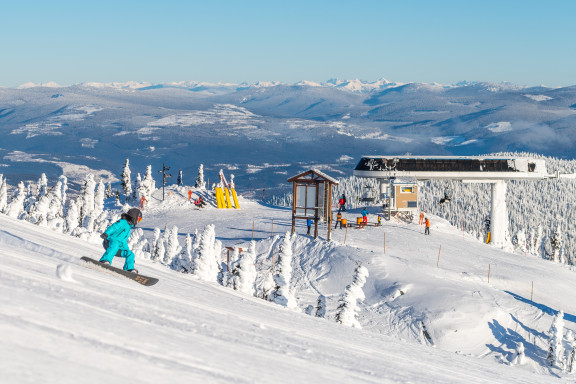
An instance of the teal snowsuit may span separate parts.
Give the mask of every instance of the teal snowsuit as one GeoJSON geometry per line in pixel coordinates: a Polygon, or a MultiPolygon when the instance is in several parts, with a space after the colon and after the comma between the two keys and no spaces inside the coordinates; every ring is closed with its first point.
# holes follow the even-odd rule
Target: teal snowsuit
{"type": "Polygon", "coordinates": [[[108,261],[111,265],[114,256],[125,257],[125,261],[123,269],[128,271],[134,269],[134,262],[135,256],[128,246],[127,241],[130,236],[133,227],[126,219],[121,219],[108,227],[104,233],[109,236],[104,240],[103,245],[106,250],[99,262],[108,261]]]}

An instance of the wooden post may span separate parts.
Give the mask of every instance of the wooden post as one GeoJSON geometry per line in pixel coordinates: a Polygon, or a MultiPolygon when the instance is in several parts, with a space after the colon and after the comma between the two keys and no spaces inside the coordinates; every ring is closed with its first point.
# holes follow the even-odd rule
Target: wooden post
{"type": "Polygon", "coordinates": [[[273,236],[273,220],[272,218],[271,231],[271,236],[273,236]]]}
{"type": "Polygon", "coordinates": [[[531,301],[533,301],[533,292],[534,284],[532,280],[531,296],[531,301]]]}
{"type": "Polygon", "coordinates": [[[386,253],[386,237],[384,232],[384,256],[386,253]]]}
{"type": "Polygon", "coordinates": [[[488,278],[488,285],[490,282],[490,276],[491,270],[491,266],[489,263],[488,278]]]}
{"type": "Polygon", "coordinates": [[[440,244],[438,255],[437,264],[437,269],[439,266],[439,262],[441,250],[441,246],[440,244]]]}
{"type": "Polygon", "coordinates": [[[254,238],[254,225],[255,225],[253,220],[252,236],[252,241],[254,238]]]}
{"type": "Polygon", "coordinates": [[[344,245],[346,244],[347,232],[348,224],[346,224],[345,232],[344,245]]]}

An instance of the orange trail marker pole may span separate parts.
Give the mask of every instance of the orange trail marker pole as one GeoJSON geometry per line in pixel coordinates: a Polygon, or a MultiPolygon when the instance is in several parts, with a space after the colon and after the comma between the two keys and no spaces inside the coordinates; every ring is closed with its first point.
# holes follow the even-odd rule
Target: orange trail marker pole
{"type": "Polygon", "coordinates": [[[441,250],[441,246],[440,244],[438,255],[437,264],[437,269],[439,266],[439,262],[441,250]]]}

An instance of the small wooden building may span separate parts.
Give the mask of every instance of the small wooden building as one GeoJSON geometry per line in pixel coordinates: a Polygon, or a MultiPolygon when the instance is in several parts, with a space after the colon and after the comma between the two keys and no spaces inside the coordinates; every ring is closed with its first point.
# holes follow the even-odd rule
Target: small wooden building
{"type": "Polygon", "coordinates": [[[331,210],[332,202],[332,186],[340,184],[337,180],[316,169],[315,168],[290,178],[286,181],[293,183],[292,223],[292,234],[295,234],[295,223],[296,219],[313,220],[314,224],[314,238],[318,238],[318,224],[319,220],[323,220],[327,222],[327,240],[330,241],[331,237],[332,214],[331,210]]]}
{"type": "Polygon", "coordinates": [[[418,186],[415,180],[397,178],[392,181],[392,210],[408,212],[414,212],[418,210],[418,186]]]}

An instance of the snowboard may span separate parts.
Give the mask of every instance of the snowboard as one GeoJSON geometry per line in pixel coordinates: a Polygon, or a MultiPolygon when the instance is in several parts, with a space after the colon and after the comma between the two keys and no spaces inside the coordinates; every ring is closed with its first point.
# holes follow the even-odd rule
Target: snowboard
{"type": "Polygon", "coordinates": [[[80,259],[88,263],[93,264],[105,269],[119,274],[146,286],[151,286],[155,284],[159,281],[157,278],[150,277],[126,271],[125,270],[101,263],[97,260],[84,256],[80,259]]]}

